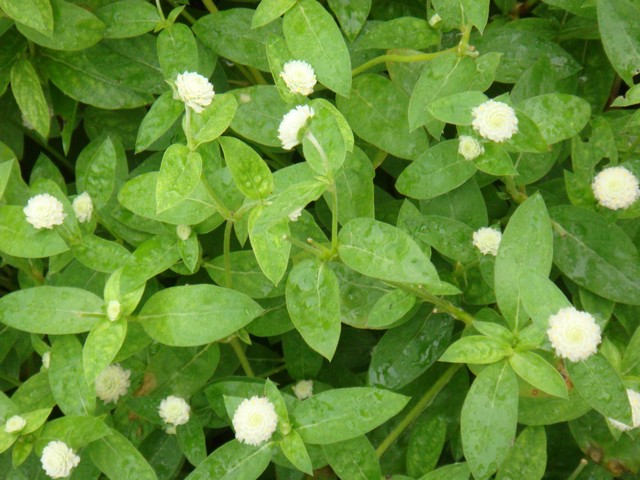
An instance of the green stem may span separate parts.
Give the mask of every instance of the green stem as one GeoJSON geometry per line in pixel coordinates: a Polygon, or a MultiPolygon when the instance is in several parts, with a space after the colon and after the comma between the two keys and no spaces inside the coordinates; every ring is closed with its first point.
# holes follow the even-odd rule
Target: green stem
{"type": "Polygon", "coordinates": [[[310,253],[316,256],[321,256],[324,252],[314,247],[299,240],[288,235],[285,235],[284,238],[287,241],[301,249],[310,253]]]}
{"type": "Polygon", "coordinates": [[[246,376],[251,377],[255,377],[253,370],[247,358],[240,342],[236,336],[229,342],[235,353],[246,376]]]}
{"type": "Polygon", "coordinates": [[[352,70],[352,76],[355,76],[379,64],[389,62],[395,62],[408,63],[430,61],[446,53],[459,51],[457,46],[437,52],[431,53],[425,53],[409,55],[391,54],[385,54],[368,61],[352,70]]]}
{"type": "Polygon", "coordinates": [[[258,376],[262,378],[267,378],[286,369],[286,364],[285,366],[284,364],[279,366],[265,372],[259,374],[258,376]]]}
{"type": "Polygon", "coordinates": [[[506,191],[515,202],[519,204],[523,203],[528,197],[526,193],[518,188],[515,183],[513,176],[504,176],[503,179],[505,186],[506,191]]]}
{"type": "Polygon", "coordinates": [[[469,45],[469,40],[472,29],[472,25],[473,24],[469,23],[461,28],[462,32],[462,37],[457,48],[458,55],[463,56],[467,54],[467,50],[469,45]]]}
{"type": "Polygon", "coordinates": [[[225,220],[231,220],[233,217],[232,212],[226,207],[222,201],[209,184],[206,178],[203,182],[208,193],[216,208],[225,220]]]}
{"type": "Polygon", "coordinates": [[[166,18],[163,12],[160,2],[160,0],[157,0],[155,1],[158,12],[163,22],[167,21],[166,20],[166,18]]]}
{"type": "Polygon", "coordinates": [[[578,478],[578,477],[584,469],[588,464],[588,461],[584,458],[582,459],[581,459],[579,464],[577,468],[575,470],[570,476],[567,480],[574,480],[578,478]]]}
{"type": "Polygon", "coordinates": [[[203,0],[203,3],[204,5],[210,13],[214,13],[218,12],[218,9],[212,0],[203,0]]]}
{"type": "Polygon", "coordinates": [[[192,153],[198,146],[194,146],[191,131],[191,108],[188,106],[186,106],[185,111],[185,126],[184,131],[186,138],[187,142],[187,146],[192,153]]]}
{"type": "Polygon", "coordinates": [[[265,85],[269,84],[262,74],[258,69],[252,67],[248,67],[248,70],[253,77],[255,81],[255,83],[261,85],[265,85]]]}
{"type": "Polygon", "coordinates": [[[379,459],[395,441],[426,408],[430,405],[433,400],[448,383],[462,365],[463,364],[452,364],[445,372],[419,400],[409,412],[387,436],[380,444],[376,450],[376,455],[379,459]]]}
{"type": "Polygon", "coordinates": [[[332,197],[332,219],[331,242],[331,249],[332,255],[337,255],[338,251],[338,203],[337,186],[334,180],[330,189],[332,197]]]}
{"type": "Polygon", "coordinates": [[[467,325],[473,325],[475,318],[469,313],[454,305],[450,302],[428,292],[420,286],[416,288],[409,285],[399,283],[387,282],[393,286],[402,289],[414,295],[423,300],[433,304],[439,311],[447,313],[466,324],[467,325]]]}
{"type": "Polygon", "coordinates": [[[225,283],[227,288],[232,288],[231,258],[230,256],[231,252],[230,248],[232,228],[234,223],[233,220],[227,220],[225,227],[224,234],[223,251],[225,271],[225,283]]]}
{"type": "MultiPolygon", "coordinates": [[[[192,24],[196,23],[196,19],[190,14],[186,11],[186,8],[182,10],[180,14],[188,21],[192,24]]],[[[167,0],[174,8],[179,6],[178,5],[175,1],[176,0],[167,0]]]]}
{"type": "Polygon", "coordinates": [[[326,172],[331,172],[330,166],[328,158],[324,149],[312,132],[308,130],[306,133],[306,137],[312,144],[315,148],[319,155],[323,163],[326,172]]]}

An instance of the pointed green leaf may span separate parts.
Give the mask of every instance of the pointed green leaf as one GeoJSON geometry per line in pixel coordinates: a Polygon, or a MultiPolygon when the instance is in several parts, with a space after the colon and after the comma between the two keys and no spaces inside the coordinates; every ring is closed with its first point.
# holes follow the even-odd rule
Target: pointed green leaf
{"type": "Polygon", "coordinates": [[[462,338],[451,345],[442,355],[439,360],[443,362],[483,364],[494,363],[507,356],[512,352],[510,345],[504,341],[494,338],[476,335],[470,335],[462,338]]]}
{"type": "Polygon", "coordinates": [[[343,480],[365,480],[382,478],[381,469],[374,447],[371,444],[367,437],[363,435],[349,440],[322,446],[322,450],[330,465],[339,478],[343,480]]]}
{"type": "Polygon", "coordinates": [[[297,431],[291,430],[280,442],[280,447],[288,460],[299,470],[309,475],[313,475],[312,471],[313,469],[310,458],[304,443],[297,431]]]}
{"type": "Polygon", "coordinates": [[[157,480],[157,477],[153,469],[134,445],[124,436],[116,430],[111,430],[110,434],[90,444],[87,448],[87,452],[93,462],[107,477],[112,479],[119,478],[135,478],[138,480],[157,480]]]}
{"type": "Polygon", "coordinates": [[[46,140],[49,134],[50,122],[50,114],[49,107],[45,98],[39,78],[31,63],[27,59],[22,59],[15,62],[11,70],[11,89],[22,114],[24,121],[34,129],[42,138],[46,140]]]}
{"type": "Polygon", "coordinates": [[[113,360],[116,356],[125,339],[127,328],[127,321],[123,319],[113,322],[106,320],[101,321],[93,327],[86,339],[83,350],[83,361],[84,373],[87,383],[92,383],[96,378],[113,360]]]}
{"type": "Polygon", "coordinates": [[[156,193],[156,198],[157,212],[161,213],[181,203],[196,187],[199,183],[202,171],[202,159],[199,153],[191,151],[186,146],[179,144],[173,144],[164,153],[157,180],[156,193]]]}
{"type": "Polygon", "coordinates": [[[547,457],[547,440],[544,428],[540,427],[528,427],[520,433],[513,448],[512,448],[496,476],[496,480],[509,480],[515,478],[520,478],[530,480],[539,480],[543,478],[546,469],[547,457]]]}
{"type": "Polygon", "coordinates": [[[234,96],[230,94],[218,94],[214,96],[211,104],[200,113],[192,113],[190,128],[193,140],[196,146],[213,141],[226,131],[233,119],[237,109],[237,102],[234,96]]]}
{"type": "Polygon", "coordinates": [[[560,373],[550,364],[540,356],[532,352],[515,352],[509,360],[510,365],[518,375],[533,386],[543,391],[561,398],[568,399],[568,393],[566,384],[560,373]]]}
{"type": "Polygon", "coordinates": [[[260,446],[256,447],[240,443],[236,440],[232,440],[217,449],[210,455],[192,472],[187,476],[185,480],[208,480],[212,479],[223,480],[233,480],[237,479],[250,480],[254,480],[258,478],[270,463],[271,457],[271,443],[265,443],[260,446]]]}
{"type": "Polygon", "coordinates": [[[136,142],[136,153],[143,151],[162,136],[175,122],[184,111],[184,103],[173,98],[173,92],[167,91],[157,98],[141,122],[138,132],[136,142]]]}
{"type": "Polygon", "coordinates": [[[235,183],[239,190],[250,199],[258,200],[263,199],[270,195],[273,189],[273,178],[270,169],[258,153],[242,141],[232,137],[221,137],[219,141],[224,153],[225,161],[233,177],[235,183]]]}
{"type": "Polygon", "coordinates": [[[189,27],[181,23],[173,23],[170,27],[163,29],[157,37],[157,45],[158,57],[161,69],[165,79],[174,81],[177,75],[184,72],[197,72],[199,68],[199,63],[198,46],[194,35],[189,27]]]}
{"type": "Polygon", "coordinates": [[[616,71],[628,85],[633,86],[633,77],[637,75],[640,62],[640,26],[636,20],[640,17],[640,4],[631,0],[598,0],[597,8],[598,25],[604,48],[611,63],[616,71]]]}
{"type": "Polygon", "coordinates": [[[38,31],[45,35],[52,35],[54,25],[52,7],[49,0],[27,0],[17,2],[13,0],[0,0],[0,7],[4,12],[8,16],[17,22],[21,23],[38,31]]]}

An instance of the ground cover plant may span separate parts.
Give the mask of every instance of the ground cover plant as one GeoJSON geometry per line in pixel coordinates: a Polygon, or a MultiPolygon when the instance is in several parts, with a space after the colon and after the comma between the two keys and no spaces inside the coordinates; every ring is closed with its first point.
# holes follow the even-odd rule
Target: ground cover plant
{"type": "Polygon", "coordinates": [[[218,480],[337,478],[348,480],[584,479],[635,478],[640,467],[640,187],[640,85],[640,2],[636,0],[395,0],[146,1],[142,0],[0,0],[0,477],[9,479],[218,480]]]}

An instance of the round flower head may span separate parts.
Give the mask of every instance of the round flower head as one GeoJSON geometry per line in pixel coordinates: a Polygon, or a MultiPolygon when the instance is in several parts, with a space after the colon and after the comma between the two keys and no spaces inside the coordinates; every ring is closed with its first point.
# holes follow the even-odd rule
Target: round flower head
{"type": "Polygon", "coordinates": [[[207,78],[195,72],[185,72],[178,74],[175,83],[176,90],[174,92],[174,98],[183,101],[187,106],[197,113],[201,113],[205,107],[210,106],[215,93],[212,85],[207,78]]]}
{"type": "Polygon", "coordinates": [[[185,424],[189,421],[190,415],[190,407],[186,401],[183,398],[171,395],[161,401],[159,408],[159,414],[163,421],[168,424],[167,433],[175,433],[175,427],[181,425],[185,424]]]}
{"type": "Polygon", "coordinates": [[[4,427],[4,431],[7,433],[16,433],[21,431],[26,425],[26,420],[22,417],[18,415],[14,415],[7,420],[4,427]]]}
{"type": "Polygon", "coordinates": [[[278,421],[278,417],[273,404],[265,397],[254,396],[249,399],[246,399],[241,402],[234,414],[232,422],[238,441],[251,445],[257,446],[263,442],[269,440],[276,429],[278,421]]]}
{"type": "Polygon", "coordinates": [[[50,363],[51,354],[49,350],[42,355],[42,365],[45,369],[49,369],[50,363]]]}
{"type": "Polygon", "coordinates": [[[488,100],[472,110],[473,121],[472,126],[482,137],[499,143],[509,139],[518,131],[518,119],[512,107],[502,102],[492,100],[488,100]]]}
{"type": "Polygon", "coordinates": [[[484,148],[477,139],[470,136],[460,135],[459,140],[458,153],[464,157],[467,160],[471,161],[478,157],[484,153],[484,148]]]}
{"type": "Polygon", "coordinates": [[[109,320],[113,322],[114,321],[118,320],[120,318],[121,310],[121,305],[119,301],[115,300],[110,300],[107,306],[107,316],[109,320]]]}
{"type": "Polygon", "coordinates": [[[640,427],[640,392],[635,391],[631,389],[626,390],[631,407],[632,411],[632,425],[627,425],[611,418],[608,419],[614,427],[621,431],[628,431],[640,427]]]}
{"type": "Polygon", "coordinates": [[[302,380],[292,387],[293,392],[299,400],[304,400],[310,398],[313,394],[313,381],[309,380],[302,380]]]}
{"type": "Polygon", "coordinates": [[[191,227],[188,225],[178,225],[176,228],[176,235],[177,235],[179,239],[184,241],[188,240],[191,234],[191,227]]]}
{"type": "Polygon", "coordinates": [[[93,210],[93,205],[92,200],[90,196],[87,192],[83,192],[75,198],[72,204],[72,207],[77,218],[80,223],[90,222],[93,210]]]}
{"type": "Polygon", "coordinates": [[[557,355],[562,358],[568,359],[573,362],[584,360],[597,352],[597,347],[601,341],[601,331],[599,326],[592,315],[586,312],[579,311],[573,307],[566,307],[561,309],[555,314],[549,317],[549,328],[547,334],[552,345],[557,355]]]}
{"type": "Polygon", "coordinates": [[[307,96],[311,94],[317,81],[313,68],[307,62],[296,60],[287,62],[283,67],[283,71],[279,75],[284,81],[288,88],[293,93],[299,94],[307,96]]]}
{"type": "Polygon", "coordinates": [[[130,370],[126,370],[117,364],[113,364],[106,367],[95,379],[95,390],[98,397],[106,403],[112,402],[116,403],[118,399],[126,394],[130,386],[130,370]]]}
{"type": "Polygon", "coordinates": [[[638,178],[632,173],[624,167],[610,167],[603,170],[595,177],[592,185],[592,189],[595,197],[599,204],[607,208],[614,210],[623,209],[628,207],[634,203],[640,196],[640,188],[638,178]]]}
{"type": "Polygon", "coordinates": [[[80,461],[80,457],[75,454],[74,450],[69,447],[62,441],[50,441],[45,447],[42,452],[41,461],[42,466],[48,476],[52,478],[63,478],[69,476],[72,469],[76,467],[80,461]]]}
{"type": "Polygon", "coordinates": [[[501,232],[493,228],[487,227],[483,227],[473,233],[473,245],[478,248],[483,255],[489,254],[496,257],[502,236],[501,232]]]}
{"type": "Polygon", "coordinates": [[[28,200],[27,206],[23,209],[27,221],[36,229],[43,229],[41,228],[52,229],[54,226],[62,224],[66,215],[64,212],[62,203],[56,198],[49,194],[38,194],[28,200]]]}
{"type": "Polygon", "coordinates": [[[299,105],[284,115],[278,129],[278,137],[281,142],[284,149],[289,150],[300,144],[300,131],[306,126],[308,119],[312,118],[315,114],[314,110],[307,105],[299,105]]]}

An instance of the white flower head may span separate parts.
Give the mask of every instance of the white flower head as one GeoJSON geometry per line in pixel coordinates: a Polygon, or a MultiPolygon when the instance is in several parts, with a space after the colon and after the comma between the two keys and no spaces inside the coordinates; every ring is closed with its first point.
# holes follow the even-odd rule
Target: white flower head
{"type": "Polygon", "coordinates": [[[45,369],[49,369],[50,365],[51,353],[49,350],[42,355],[42,364],[45,369]]]}
{"type": "Polygon", "coordinates": [[[592,189],[595,197],[599,204],[607,208],[614,210],[623,209],[628,207],[634,203],[640,196],[640,188],[638,179],[634,174],[624,167],[614,167],[606,168],[596,175],[592,184],[592,189]]]}
{"type": "Polygon", "coordinates": [[[584,360],[597,352],[597,348],[601,341],[601,330],[599,326],[592,315],[587,312],[580,311],[572,306],[560,309],[557,313],[549,317],[549,328],[546,333],[558,357],[567,359],[573,362],[584,360]]]}
{"type": "Polygon", "coordinates": [[[21,431],[26,425],[26,420],[19,415],[15,415],[7,419],[3,430],[7,433],[17,433],[21,431]]]}
{"type": "Polygon", "coordinates": [[[478,248],[483,255],[489,254],[494,256],[498,255],[497,254],[502,235],[501,231],[488,227],[483,227],[473,233],[473,245],[478,248]]]}
{"type": "Polygon", "coordinates": [[[186,400],[180,397],[170,395],[161,401],[158,412],[160,416],[166,424],[169,424],[165,432],[172,434],[176,433],[175,427],[186,424],[189,420],[190,416],[190,407],[186,400]]]}
{"type": "Polygon", "coordinates": [[[48,476],[52,478],[63,478],[69,476],[71,472],[80,462],[80,457],[75,454],[74,450],[67,446],[67,444],[61,441],[50,441],[45,447],[42,452],[41,461],[42,466],[48,476]]]}
{"type": "Polygon", "coordinates": [[[628,431],[640,427],[640,392],[635,391],[631,389],[626,390],[631,407],[632,413],[632,425],[628,425],[608,417],[608,419],[614,427],[621,431],[628,431]]]}
{"type": "Polygon", "coordinates": [[[256,446],[265,441],[269,440],[275,431],[278,423],[278,417],[273,404],[265,397],[254,396],[242,401],[235,412],[232,421],[233,426],[236,433],[236,437],[240,442],[256,446]]]}
{"type": "Polygon", "coordinates": [[[82,223],[88,222],[91,220],[93,209],[93,204],[92,200],[90,196],[87,192],[83,192],[75,198],[72,204],[73,210],[79,222],[82,223]]]}
{"type": "Polygon", "coordinates": [[[304,400],[310,398],[313,394],[313,381],[309,380],[302,380],[292,387],[293,392],[299,400],[304,400]]]}
{"type": "Polygon", "coordinates": [[[298,208],[300,209],[297,209],[288,215],[289,220],[293,222],[297,222],[299,218],[300,218],[302,214],[303,208],[298,208]]]}
{"type": "Polygon", "coordinates": [[[306,126],[308,119],[312,118],[315,114],[314,110],[307,105],[299,105],[284,115],[278,129],[278,138],[280,139],[283,149],[290,150],[301,143],[300,134],[304,127],[306,126]]]}
{"type": "Polygon", "coordinates": [[[175,83],[174,99],[181,100],[196,113],[201,113],[205,107],[210,105],[215,94],[213,86],[207,78],[195,72],[185,72],[178,74],[175,83]]]}
{"type": "Polygon", "coordinates": [[[184,241],[188,240],[191,234],[192,228],[188,225],[178,225],[176,228],[176,234],[180,240],[184,241]]]}
{"type": "Polygon", "coordinates": [[[109,320],[113,322],[114,321],[118,320],[120,318],[121,310],[121,305],[119,301],[117,300],[110,300],[107,306],[107,316],[109,320]]]}
{"type": "Polygon", "coordinates": [[[458,153],[464,157],[467,160],[471,161],[478,157],[484,153],[484,148],[478,140],[471,136],[461,135],[459,139],[458,153]]]}
{"type": "Polygon", "coordinates": [[[518,119],[513,108],[505,103],[492,100],[488,100],[472,110],[473,121],[472,126],[482,137],[499,143],[509,139],[518,131],[518,119]]]}
{"type": "Polygon", "coordinates": [[[438,13],[434,13],[430,18],[428,22],[431,27],[436,27],[441,21],[442,20],[439,14],[438,13]]]}
{"type": "Polygon", "coordinates": [[[48,194],[39,194],[30,198],[23,210],[27,220],[34,228],[39,229],[45,228],[50,229],[57,225],[61,225],[66,217],[62,204],[55,196],[48,194]]]}
{"type": "Polygon", "coordinates": [[[288,61],[283,67],[283,71],[279,75],[284,81],[290,91],[295,94],[300,94],[306,96],[311,94],[317,81],[314,71],[311,65],[306,62],[298,60],[288,61]]]}
{"type": "Polygon", "coordinates": [[[118,399],[126,394],[130,386],[130,379],[131,371],[123,369],[119,364],[113,364],[106,367],[95,379],[95,389],[97,397],[107,403],[113,402],[116,403],[118,399]]]}

